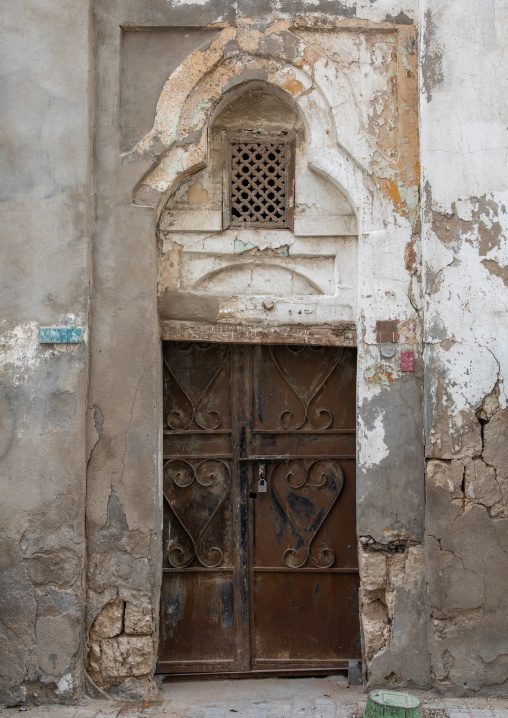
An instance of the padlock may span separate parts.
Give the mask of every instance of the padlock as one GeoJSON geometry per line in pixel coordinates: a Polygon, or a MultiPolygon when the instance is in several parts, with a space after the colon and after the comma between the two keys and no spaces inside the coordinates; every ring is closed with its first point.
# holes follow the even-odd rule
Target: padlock
{"type": "Polygon", "coordinates": [[[267,484],[265,479],[261,477],[258,481],[258,493],[266,493],[267,491],[267,484]]]}

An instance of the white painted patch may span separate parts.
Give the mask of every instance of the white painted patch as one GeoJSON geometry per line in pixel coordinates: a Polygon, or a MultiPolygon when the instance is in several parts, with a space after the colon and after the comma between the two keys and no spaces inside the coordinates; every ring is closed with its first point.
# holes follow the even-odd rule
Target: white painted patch
{"type": "Polygon", "coordinates": [[[0,336],[0,369],[11,364],[13,368],[12,377],[15,384],[18,385],[26,381],[27,375],[37,367],[41,361],[41,357],[39,349],[38,334],[39,327],[37,323],[33,322],[19,325],[1,335],[0,336]]]}
{"type": "MultiPolygon", "coordinates": [[[[446,390],[451,414],[478,407],[484,396],[492,391],[496,381],[500,380],[500,402],[502,406],[507,406],[502,379],[508,375],[508,294],[501,279],[491,275],[481,261],[476,230],[472,227],[472,231],[459,236],[454,244],[445,249],[430,230],[426,234],[426,272],[434,275],[433,292],[429,297],[425,317],[427,341],[433,343],[446,340],[456,342],[450,350],[438,352],[443,370],[442,377],[447,377],[446,390]]],[[[504,241],[499,252],[504,251],[504,241]]]]}
{"type": "Polygon", "coordinates": [[[65,693],[73,689],[74,685],[74,681],[71,673],[68,673],[61,677],[61,679],[57,683],[57,687],[56,692],[59,694],[65,693]]]}
{"type": "Polygon", "coordinates": [[[358,423],[359,435],[359,461],[360,465],[363,470],[368,469],[379,464],[382,460],[388,456],[388,447],[384,440],[385,436],[384,423],[385,412],[381,411],[375,419],[374,426],[372,430],[367,429],[361,416],[358,423]]]}
{"type": "MultiPolygon", "coordinates": [[[[25,383],[33,371],[39,366],[41,362],[49,357],[64,353],[76,353],[81,345],[71,344],[39,345],[39,324],[35,322],[29,322],[16,326],[0,335],[0,370],[11,366],[11,375],[13,383],[17,385],[25,383]]],[[[61,318],[55,324],[61,326],[71,326],[77,324],[84,324],[81,317],[72,314],[61,318]]],[[[84,338],[86,342],[87,330],[85,329],[84,338]]]]}
{"type": "MultiPolygon", "coordinates": [[[[456,122],[442,121],[437,128],[427,128],[423,133],[423,155],[426,159],[427,173],[431,175],[433,195],[439,199],[436,203],[442,211],[451,212],[452,206],[458,197],[480,197],[485,194],[486,186],[496,191],[502,191],[506,183],[504,175],[507,161],[508,131],[506,123],[462,122],[458,132],[456,122]],[[451,174],[456,180],[455,184],[448,181],[451,174]]],[[[461,107],[461,100],[455,100],[454,107],[461,107]]],[[[468,101],[464,101],[464,110],[471,105],[468,101]]],[[[466,216],[463,205],[461,209],[463,216],[466,216]]]]}
{"type": "Polygon", "coordinates": [[[434,27],[431,35],[424,41],[422,51],[424,58],[427,49],[439,48],[445,57],[440,66],[441,81],[431,88],[432,102],[422,102],[421,134],[422,164],[425,182],[430,185],[433,202],[441,211],[450,212],[459,200],[463,205],[456,208],[465,219],[469,213],[463,203],[470,197],[480,197],[489,192],[506,190],[506,168],[508,141],[508,127],[506,121],[508,76],[503,65],[508,27],[508,16],[500,3],[487,3],[483,0],[469,0],[467,7],[468,21],[464,22],[464,4],[460,2],[441,4],[440,8],[431,10],[434,20],[434,27]],[[449,32],[450,27],[460,27],[460,32],[449,32]]]}
{"type": "Polygon", "coordinates": [[[207,0],[173,0],[172,4],[173,6],[190,5],[200,5],[200,6],[204,5],[209,1],[207,0]]]}
{"type": "Polygon", "coordinates": [[[491,352],[487,349],[473,344],[469,345],[454,344],[448,351],[440,350],[440,362],[443,367],[443,375],[453,378],[447,384],[446,389],[449,413],[454,414],[479,406],[485,395],[489,394],[493,389],[497,379],[498,369],[498,364],[491,352]]]}
{"type": "MultiPolygon", "coordinates": [[[[491,230],[494,224],[499,224],[500,229],[499,244],[486,254],[486,259],[495,261],[499,266],[505,268],[508,264],[508,213],[505,206],[504,210],[499,211],[498,216],[494,217],[485,218],[484,222],[491,230]]],[[[502,196],[493,196],[494,201],[498,200],[497,204],[503,206],[504,202],[508,201],[508,193],[502,196]]]]}

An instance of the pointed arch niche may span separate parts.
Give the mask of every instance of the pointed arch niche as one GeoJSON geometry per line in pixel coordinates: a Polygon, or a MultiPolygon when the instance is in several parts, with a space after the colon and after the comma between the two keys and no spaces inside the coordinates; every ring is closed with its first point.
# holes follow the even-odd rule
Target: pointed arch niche
{"type": "Polygon", "coordinates": [[[163,339],[182,339],[203,336],[203,329],[213,337],[230,341],[235,328],[242,341],[257,341],[275,330],[289,341],[313,340],[322,342],[328,326],[334,343],[354,344],[354,329],[357,313],[357,247],[358,223],[355,209],[346,195],[327,175],[309,163],[307,124],[294,98],[280,89],[259,79],[240,83],[225,93],[214,109],[205,128],[207,145],[206,162],[196,162],[191,171],[178,178],[164,196],[158,220],[158,234],[160,250],[159,291],[159,310],[163,339]],[[261,142],[268,137],[293,138],[294,166],[294,193],[288,192],[286,201],[295,212],[290,227],[230,226],[228,200],[230,188],[228,137],[249,133],[261,142]]]}

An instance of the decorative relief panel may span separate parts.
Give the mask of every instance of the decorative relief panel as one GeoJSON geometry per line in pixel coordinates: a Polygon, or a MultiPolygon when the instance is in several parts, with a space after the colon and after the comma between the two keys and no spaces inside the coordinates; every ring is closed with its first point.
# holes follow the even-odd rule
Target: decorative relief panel
{"type": "MultiPolygon", "coordinates": [[[[165,331],[173,317],[168,316],[165,306],[173,311],[181,296],[200,302],[202,297],[221,297],[219,311],[208,321],[209,325],[224,323],[249,326],[255,323],[275,326],[299,324],[316,325],[354,320],[356,300],[356,219],[349,200],[331,183],[308,168],[306,160],[306,137],[302,119],[290,97],[283,96],[265,83],[253,82],[234,88],[227,103],[208,129],[210,151],[207,165],[182,183],[161,213],[159,228],[163,251],[159,275],[159,296],[168,295],[159,305],[165,331]],[[252,106],[260,108],[253,130],[252,106]],[[314,298],[312,308],[297,306],[314,298]],[[295,233],[295,208],[298,203],[297,221],[299,234],[295,233]],[[235,309],[223,305],[234,297],[235,309]],[[219,211],[222,217],[222,227],[217,226],[219,211]],[[267,310],[265,305],[276,306],[276,311],[267,310]],[[255,306],[250,301],[259,298],[255,306]]],[[[184,311],[178,310],[178,319],[184,319],[184,311]]]]}

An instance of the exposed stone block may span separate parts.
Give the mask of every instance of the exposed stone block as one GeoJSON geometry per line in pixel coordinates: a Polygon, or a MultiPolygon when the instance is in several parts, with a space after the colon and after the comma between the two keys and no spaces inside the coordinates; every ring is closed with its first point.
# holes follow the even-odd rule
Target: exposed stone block
{"type": "Polygon", "coordinates": [[[153,642],[150,636],[125,636],[109,639],[105,639],[101,642],[102,656],[102,674],[106,677],[141,676],[149,673],[152,667],[153,649],[153,642]]]}
{"type": "MultiPolygon", "coordinates": [[[[406,567],[408,552],[392,554],[387,560],[387,585],[385,593],[385,601],[390,619],[392,619],[395,613],[395,599],[398,586],[403,585],[406,574],[406,567]]],[[[410,587],[406,587],[410,590],[410,587]]]]}
{"type": "Polygon", "coordinates": [[[480,459],[466,460],[466,481],[465,494],[466,498],[489,507],[501,500],[502,496],[500,488],[496,478],[496,473],[493,467],[486,464],[480,459]]]}
{"type": "Polygon", "coordinates": [[[462,496],[461,488],[463,477],[463,465],[461,461],[457,461],[447,462],[435,460],[429,460],[427,463],[427,476],[434,484],[447,490],[455,496],[462,496]]]}
{"type": "Polygon", "coordinates": [[[123,629],[123,623],[124,603],[122,599],[117,597],[104,606],[96,618],[91,630],[91,636],[99,638],[110,638],[119,635],[123,629]]]}
{"type": "Polygon", "coordinates": [[[483,457],[486,463],[495,468],[499,476],[503,478],[508,478],[508,443],[506,438],[508,435],[508,407],[494,415],[484,427],[484,446],[483,457]]]}
{"type": "Polygon", "coordinates": [[[380,600],[364,605],[362,622],[365,650],[367,658],[370,662],[374,656],[389,645],[390,629],[388,614],[386,606],[380,600]]]}
{"type": "Polygon", "coordinates": [[[100,675],[101,665],[101,649],[99,644],[93,643],[90,647],[88,655],[88,669],[95,679],[96,675],[100,675]]]}
{"type": "Polygon", "coordinates": [[[126,602],[124,625],[125,634],[151,634],[152,630],[152,609],[150,603],[137,604],[129,602],[126,602]]]}
{"type": "Polygon", "coordinates": [[[498,397],[496,393],[492,391],[492,393],[485,397],[480,407],[476,413],[478,418],[484,421],[489,421],[495,413],[496,413],[500,410],[500,406],[498,397]]]}
{"type": "Polygon", "coordinates": [[[367,591],[374,591],[386,587],[387,577],[387,572],[386,557],[383,553],[377,552],[368,553],[363,551],[360,555],[362,583],[362,588],[367,591]]]}

